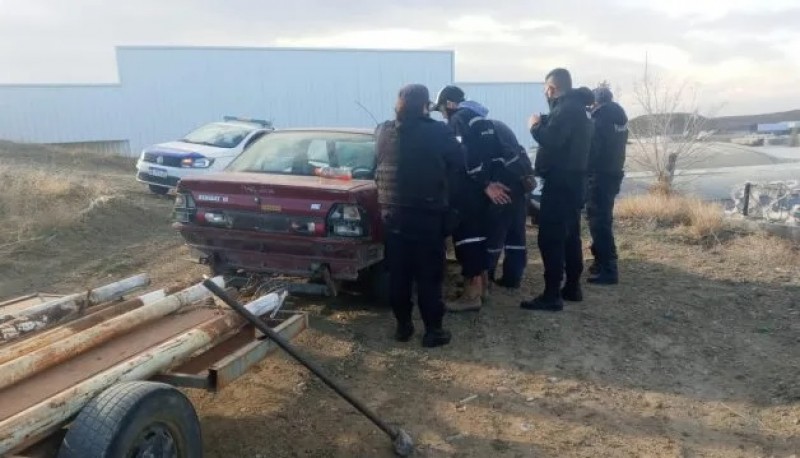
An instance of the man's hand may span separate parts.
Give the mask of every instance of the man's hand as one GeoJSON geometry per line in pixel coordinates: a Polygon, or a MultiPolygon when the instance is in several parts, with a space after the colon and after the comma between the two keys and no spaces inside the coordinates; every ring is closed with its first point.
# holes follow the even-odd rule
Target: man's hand
{"type": "Polygon", "coordinates": [[[534,114],[530,117],[529,122],[529,129],[531,129],[541,123],[541,115],[539,114],[534,114]]]}
{"type": "Polygon", "coordinates": [[[506,186],[500,183],[492,182],[485,189],[485,193],[494,204],[501,205],[508,204],[512,201],[509,195],[510,189],[506,186]]]}

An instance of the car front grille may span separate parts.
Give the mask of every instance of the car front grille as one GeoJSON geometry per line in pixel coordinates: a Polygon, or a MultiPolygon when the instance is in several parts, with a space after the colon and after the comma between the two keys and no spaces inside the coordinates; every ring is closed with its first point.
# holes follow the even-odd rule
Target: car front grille
{"type": "Polygon", "coordinates": [[[148,163],[152,163],[169,167],[181,167],[182,158],[175,156],[167,155],[155,152],[146,152],[143,157],[143,161],[148,163]],[[162,157],[162,163],[157,162],[159,157],[162,157]]]}

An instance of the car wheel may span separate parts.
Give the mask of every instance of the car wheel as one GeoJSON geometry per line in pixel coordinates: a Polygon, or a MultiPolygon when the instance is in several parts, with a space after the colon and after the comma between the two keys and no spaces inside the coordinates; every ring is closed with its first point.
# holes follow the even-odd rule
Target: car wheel
{"type": "Polygon", "coordinates": [[[532,225],[538,225],[539,210],[536,206],[529,202],[528,208],[528,212],[530,219],[532,225]]]}
{"type": "Polygon", "coordinates": [[[202,456],[202,441],[200,424],[194,408],[183,393],[168,384],[149,382],[128,382],[114,385],[90,401],[81,411],[69,428],[58,453],[58,458],[119,457],[149,457],[192,458],[202,456]]]}
{"type": "Polygon", "coordinates": [[[155,185],[149,184],[151,185],[148,185],[150,191],[155,194],[158,195],[164,195],[168,194],[169,190],[169,188],[167,187],[155,185]]]}

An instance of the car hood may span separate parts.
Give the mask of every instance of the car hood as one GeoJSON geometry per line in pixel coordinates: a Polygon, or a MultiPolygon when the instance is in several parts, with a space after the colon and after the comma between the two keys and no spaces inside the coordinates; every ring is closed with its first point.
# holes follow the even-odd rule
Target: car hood
{"type": "Polygon", "coordinates": [[[235,154],[233,149],[214,147],[215,146],[202,145],[177,141],[173,141],[150,146],[144,150],[148,153],[158,153],[170,155],[199,155],[210,158],[218,158],[231,156],[235,154]]]}

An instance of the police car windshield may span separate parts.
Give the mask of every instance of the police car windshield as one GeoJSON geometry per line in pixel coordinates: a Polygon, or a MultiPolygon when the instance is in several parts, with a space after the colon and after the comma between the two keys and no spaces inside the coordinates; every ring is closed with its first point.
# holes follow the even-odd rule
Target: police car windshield
{"type": "Polygon", "coordinates": [[[372,179],[374,175],[376,157],[374,136],[370,134],[318,131],[296,131],[292,132],[276,132],[264,137],[250,146],[227,167],[226,171],[313,176],[319,167],[342,167],[350,169],[355,179],[372,179]]]}
{"type": "Polygon", "coordinates": [[[212,123],[203,126],[187,134],[181,141],[188,143],[204,145],[222,148],[233,148],[239,145],[254,128],[243,124],[225,123],[212,123]]]}

